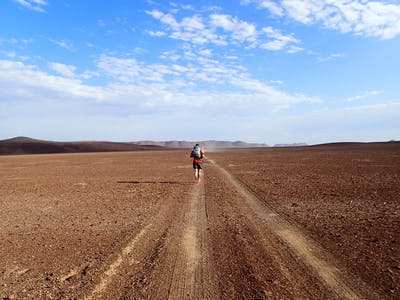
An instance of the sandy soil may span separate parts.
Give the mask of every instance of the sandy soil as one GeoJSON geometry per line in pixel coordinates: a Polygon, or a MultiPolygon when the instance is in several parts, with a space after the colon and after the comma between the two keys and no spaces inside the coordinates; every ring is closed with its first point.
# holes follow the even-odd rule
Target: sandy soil
{"type": "Polygon", "coordinates": [[[291,223],[295,225],[335,257],[343,268],[357,275],[369,286],[380,293],[382,298],[400,299],[400,143],[386,143],[388,144],[350,145],[336,145],[287,149],[270,149],[266,151],[234,151],[227,153],[217,153],[212,156],[235,177],[265,205],[291,223]]]}
{"type": "Polygon", "coordinates": [[[345,147],[245,150],[210,153],[204,164],[205,176],[199,184],[194,184],[190,159],[185,151],[34,155],[0,157],[0,298],[8,299],[400,299],[400,231],[400,147],[396,146],[345,147]]]}

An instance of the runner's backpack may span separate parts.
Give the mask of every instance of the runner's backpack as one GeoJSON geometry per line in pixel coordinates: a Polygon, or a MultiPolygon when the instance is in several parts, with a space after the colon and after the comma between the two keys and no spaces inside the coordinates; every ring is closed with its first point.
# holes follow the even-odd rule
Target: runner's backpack
{"type": "Polygon", "coordinates": [[[200,158],[201,158],[201,155],[200,146],[198,146],[196,145],[193,149],[191,155],[191,157],[200,158]]]}

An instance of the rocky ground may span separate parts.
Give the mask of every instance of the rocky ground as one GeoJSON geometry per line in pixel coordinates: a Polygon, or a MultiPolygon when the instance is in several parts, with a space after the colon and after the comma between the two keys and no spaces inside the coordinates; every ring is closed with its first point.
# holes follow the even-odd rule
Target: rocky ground
{"type": "Polygon", "coordinates": [[[294,299],[400,299],[400,225],[400,147],[396,144],[367,145],[338,145],[319,147],[233,150],[208,154],[204,164],[205,176],[199,184],[194,184],[188,151],[139,152],[0,156],[0,297],[6,299],[294,299]]]}

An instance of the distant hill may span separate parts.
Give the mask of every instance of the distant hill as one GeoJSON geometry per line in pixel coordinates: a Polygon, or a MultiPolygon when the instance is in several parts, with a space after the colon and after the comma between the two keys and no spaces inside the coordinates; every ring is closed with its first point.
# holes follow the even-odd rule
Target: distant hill
{"type": "Polygon", "coordinates": [[[60,142],[40,140],[27,137],[16,137],[10,139],[0,140],[0,155],[31,154],[62,153],[95,152],[128,151],[153,150],[160,150],[170,148],[177,149],[192,148],[194,144],[198,143],[207,150],[229,148],[269,147],[265,144],[249,143],[239,141],[234,142],[226,141],[215,141],[215,140],[195,142],[185,141],[163,141],[159,142],[153,141],[126,142],[88,141],[64,142],[60,142]]]}
{"type": "Polygon", "coordinates": [[[307,144],[305,143],[292,143],[290,144],[275,144],[274,147],[296,147],[307,146],[307,144]]]}
{"type": "Polygon", "coordinates": [[[241,141],[237,141],[233,142],[229,141],[224,141],[209,140],[205,141],[199,141],[195,142],[191,141],[138,141],[132,143],[139,145],[153,145],[166,147],[171,148],[192,148],[197,142],[206,149],[216,149],[237,148],[241,148],[264,147],[268,147],[268,145],[261,143],[249,143],[241,141]]]}
{"type": "Polygon", "coordinates": [[[314,148],[345,149],[351,150],[354,149],[362,149],[367,147],[370,148],[374,148],[378,149],[387,148],[387,149],[392,148],[396,148],[400,147],[400,141],[396,141],[393,140],[386,142],[337,142],[321,144],[320,144],[309,146],[314,148]]]}
{"type": "MultiPolygon", "coordinates": [[[[95,152],[132,151],[162,150],[165,149],[185,149],[192,148],[194,144],[199,143],[207,152],[216,149],[245,148],[249,148],[270,147],[262,143],[248,143],[241,141],[232,142],[228,141],[220,141],[212,140],[195,142],[189,141],[149,141],[127,142],[88,141],[64,142],[47,141],[34,139],[27,137],[17,137],[0,141],[0,155],[31,154],[62,153],[95,152]]],[[[309,146],[310,147],[317,147],[330,149],[335,148],[357,149],[367,147],[400,147],[400,141],[390,141],[388,142],[377,142],[369,143],[347,142],[331,143],[309,146]]],[[[273,147],[292,147],[307,146],[305,143],[296,143],[292,144],[277,144],[273,147]]]]}
{"type": "Polygon", "coordinates": [[[141,145],[129,143],[110,142],[100,141],[65,142],[59,142],[39,140],[26,137],[18,137],[4,140],[0,140],[0,155],[27,154],[65,153],[90,152],[100,152],[123,151],[157,150],[165,149],[164,147],[153,145],[141,145]]]}

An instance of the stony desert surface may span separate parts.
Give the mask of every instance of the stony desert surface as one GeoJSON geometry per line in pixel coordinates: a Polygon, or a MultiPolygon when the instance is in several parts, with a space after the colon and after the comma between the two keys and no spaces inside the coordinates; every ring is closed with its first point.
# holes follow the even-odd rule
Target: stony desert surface
{"type": "Polygon", "coordinates": [[[0,299],[400,299],[400,143],[379,144],[341,144],[309,147],[230,150],[206,153],[204,176],[199,184],[194,184],[189,150],[0,156],[0,299]]]}

